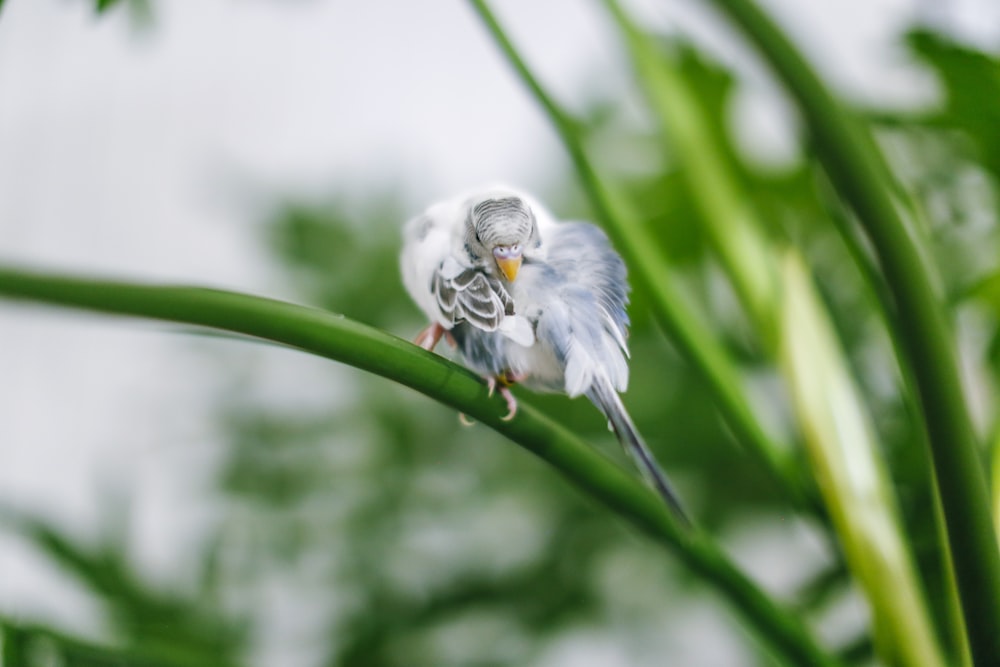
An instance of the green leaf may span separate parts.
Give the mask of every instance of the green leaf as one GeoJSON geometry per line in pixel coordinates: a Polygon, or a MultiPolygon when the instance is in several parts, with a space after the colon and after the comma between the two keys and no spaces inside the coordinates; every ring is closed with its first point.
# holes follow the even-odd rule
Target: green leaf
{"type": "Polygon", "coordinates": [[[1000,60],[994,55],[979,51],[927,30],[916,30],[907,35],[907,43],[914,54],[933,70],[943,87],[945,96],[944,105],[930,121],[939,126],[957,129],[966,135],[964,146],[969,155],[990,171],[996,178],[1000,179],[1000,60]]]}
{"type": "Polygon", "coordinates": [[[122,0],[95,0],[95,8],[98,13],[103,13],[124,1],[122,0]]]}

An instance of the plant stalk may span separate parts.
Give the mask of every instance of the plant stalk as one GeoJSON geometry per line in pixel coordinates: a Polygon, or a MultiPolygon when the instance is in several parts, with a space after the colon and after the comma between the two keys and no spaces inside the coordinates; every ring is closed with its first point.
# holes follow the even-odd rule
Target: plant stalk
{"type": "Polygon", "coordinates": [[[920,252],[890,193],[892,184],[886,183],[870,137],[847,114],[784,33],[750,0],[711,0],[735,25],[758,51],[784,85],[798,107],[821,162],[837,192],[851,206],[872,243],[896,307],[895,326],[900,330],[906,356],[899,364],[910,367],[916,383],[933,466],[933,473],[945,520],[973,663],[978,667],[994,667],[1000,663],[1000,555],[992,519],[984,469],[967,410],[965,395],[958,368],[954,338],[943,309],[944,299],[933,283],[933,266],[920,252]]]}
{"type": "Polygon", "coordinates": [[[732,564],[705,533],[682,528],[651,490],[564,428],[528,406],[521,406],[515,419],[503,422],[505,407],[498,396],[490,397],[482,380],[467,369],[405,341],[330,312],[228,291],[182,286],[155,286],[54,275],[0,267],[0,297],[206,327],[272,342],[345,363],[406,385],[487,425],[550,464],[572,484],[672,551],[686,566],[716,588],[789,666],[839,667],[840,663],[823,650],[797,616],[782,608],[732,564]]]}

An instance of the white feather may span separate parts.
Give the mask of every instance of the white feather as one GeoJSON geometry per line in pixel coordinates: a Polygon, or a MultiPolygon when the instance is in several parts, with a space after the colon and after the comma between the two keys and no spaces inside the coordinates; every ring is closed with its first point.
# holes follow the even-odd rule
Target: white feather
{"type": "Polygon", "coordinates": [[[515,315],[513,316],[507,316],[500,322],[499,331],[514,342],[524,347],[531,347],[536,341],[533,328],[530,322],[522,316],[515,315]]]}
{"type": "Polygon", "coordinates": [[[566,360],[565,377],[565,391],[569,397],[574,398],[583,394],[592,387],[594,376],[594,362],[576,341],[570,341],[569,352],[566,360]]]}
{"type": "Polygon", "coordinates": [[[404,228],[404,246],[400,261],[400,267],[404,285],[416,304],[430,320],[449,328],[453,325],[441,312],[431,288],[433,278],[441,263],[449,256],[450,230],[444,217],[425,214],[409,221],[404,228]]]}

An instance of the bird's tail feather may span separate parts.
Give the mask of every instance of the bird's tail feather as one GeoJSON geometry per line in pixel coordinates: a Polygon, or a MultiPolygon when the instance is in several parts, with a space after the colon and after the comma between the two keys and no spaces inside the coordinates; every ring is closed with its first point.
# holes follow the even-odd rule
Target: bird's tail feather
{"type": "Polygon", "coordinates": [[[626,410],[618,394],[609,381],[604,382],[602,377],[596,379],[587,395],[607,417],[612,428],[623,448],[639,469],[645,479],[656,491],[679,520],[686,526],[692,526],[691,521],[671,483],[642,439],[626,410]]]}

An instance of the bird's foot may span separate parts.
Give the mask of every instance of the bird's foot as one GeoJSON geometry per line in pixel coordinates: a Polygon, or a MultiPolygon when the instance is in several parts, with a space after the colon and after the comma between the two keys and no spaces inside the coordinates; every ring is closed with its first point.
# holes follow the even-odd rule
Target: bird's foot
{"type": "Polygon", "coordinates": [[[523,382],[528,379],[530,373],[524,372],[518,372],[508,371],[504,373],[503,380],[507,386],[523,382]]]}
{"type": "Polygon", "coordinates": [[[508,413],[500,419],[504,421],[511,421],[516,415],[518,406],[517,401],[510,390],[510,386],[527,378],[529,376],[525,373],[520,373],[506,372],[499,376],[490,376],[486,378],[488,389],[488,395],[492,396],[497,390],[505,400],[508,408],[508,413]]]}
{"type": "Polygon", "coordinates": [[[441,324],[434,322],[420,332],[416,337],[413,342],[420,347],[431,352],[443,336],[454,347],[455,343],[454,339],[451,335],[441,324]]]}

